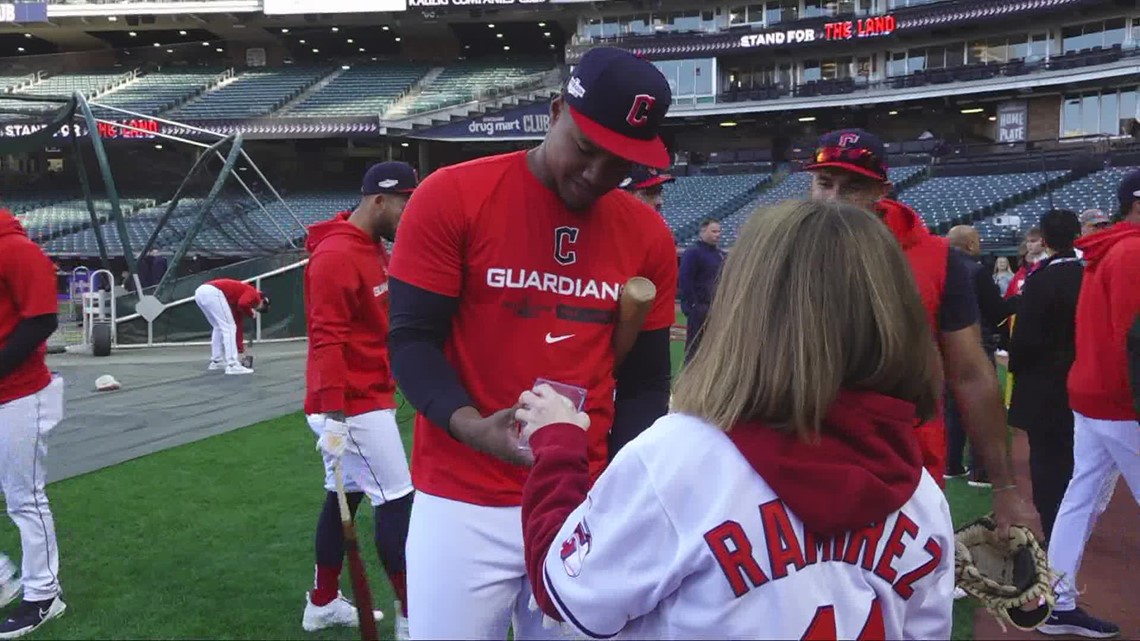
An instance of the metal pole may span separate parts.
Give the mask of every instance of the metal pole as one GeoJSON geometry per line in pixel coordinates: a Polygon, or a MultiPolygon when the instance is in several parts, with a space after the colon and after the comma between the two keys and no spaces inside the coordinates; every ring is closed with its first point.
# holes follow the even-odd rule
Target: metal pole
{"type": "MultiPolygon", "coordinates": [[[[216,202],[227,179],[231,174],[241,152],[243,137],[241,132],[234,134],[232,145],[224,165],[219,174],[191,228],[183,239],[171,262],[172,265],[178,265],[185,255],[204,223],[207,214],[216,202]]],[[[164,288],[171,279],[172,269],[168,269],[161,280],[156,289],[154,295],[159,298],[164,288]]]]}
{"type": "Polygon", "coordinates": [[[121,210],[119,196],[117,191],[101,136],[98,131],[98,124],[85,98],[80,92],[76,91],[74,97],[86,123],[93,148],[100,170],[111,208],[110,219],[114,221],[118,232],[121,246],[127,265],[129,274],[137,274],[137,269],[135,257],[131,251],[127,226],[121,210]]]}
{"type": "Polygon", "coordinates": [[[75,131],[76,127],[72,127],[70,135],[81,186],[91,220],[92,227],[99,249],[103,269],[110,270],[109,251],[103,233],[102,224],[96,211],[89,180],[81,150],[75,131]]]}

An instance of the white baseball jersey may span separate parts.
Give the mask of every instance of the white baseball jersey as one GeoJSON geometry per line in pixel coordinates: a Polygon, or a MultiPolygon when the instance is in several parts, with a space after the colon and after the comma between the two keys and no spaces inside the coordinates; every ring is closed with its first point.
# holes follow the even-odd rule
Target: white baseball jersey
{"type": "MultiPolygon", "coordinates": [[[[827,538],[813,536],[723,432],[693,417],[674,414],[665,417],[621,451],[584,501],[570,514],[547,553],[544,568],[546,589],[565,622],[592,638],[949,639],[951,630],[954,540],[948,502],[925,470],[911,499],[881,521],[859,530],[827,538]]],[[[835,487],[833,494],[820,500],[845,501],[845,487],[835,487]]]]}

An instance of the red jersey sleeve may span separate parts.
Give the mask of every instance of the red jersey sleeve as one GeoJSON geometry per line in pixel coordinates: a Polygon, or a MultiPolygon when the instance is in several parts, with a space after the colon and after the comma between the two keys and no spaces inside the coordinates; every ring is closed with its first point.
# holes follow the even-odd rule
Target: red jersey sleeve
{"type": "Polygon", "coordinates": [[[427,177],[417,188],[410,199],[401,218],[397,241],[394,246],[389,271],[391,276],[412,285],[444,296],[455,297],[459,295],[463,278],[463,260],[466,229],[466,212],[459,190],[446,170],[440,170],[427,177]]]}
{"type": "Polygon", "coordinates": [[[333,254],[317,253],[312,257],[308,266],[308,282],[322,284],[309,290],[308,312],[309,322],[308,333],[311,355],[311,365],[315,374],[313,381],[316,393],[316,410],[324,413],[344,410],[347,367],[344,354],[344,346],[349,342],[355,283],[355,275],[347,274],[343,261],[333,254]]]}
{"type": "Polygon", "coordinates": [[[678,283],[678,261],[674,239],[668,227],[662,222],[653,226],[653,236],[646,257],[646,261],[639,275],[649,279],[655,284],[657,293],[654,303],[643,325],[644,330],[649,331],[672,327],[676,320],[675,302],[678,283]]]}
{"type": "Polygon", "coordinates": [[[4,253],[0,277],[4,278],[10,291],[21,319],[58,313],[57,285],[55,268],[51,261],[36,244],[29,241],[9,244],[4,253]]]}

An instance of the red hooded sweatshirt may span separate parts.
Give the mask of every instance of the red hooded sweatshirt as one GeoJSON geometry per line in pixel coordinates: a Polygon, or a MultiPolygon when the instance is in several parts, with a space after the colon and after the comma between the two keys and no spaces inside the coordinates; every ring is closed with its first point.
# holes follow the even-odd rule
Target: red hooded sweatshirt
{"type": "MultiPolygon", "coordinates": [[[[819,443],[806,443],[793,434],[772,430],[759,423],[740,423],[727,435],[758,475],[813,534],[826,536],[854,530],[883,520],[913,497],[921,479],[923,456],[913,435],[915,405],[873,392],[841,391],[824,421],[819,443]]],[[[586,432],[574,425],[560,424],[546,427],[534,433],[529,441],[536,460],[524,486],[522,512],[526,565],[538,605],[547,615],[561,620],[543,581],[543,564],[551,544],[572,511],[586,499],[590,481],[586,453],[586,432]]],[[[677,451],[676,466],[686,466],[686,453],[677,451]]]]}
{"type": "Polygon", "coordinates": [[[236,340],[238,352],[243,354],[245,346],[243,331],[244,318],[253,317],[253,309],[259,305],[263,297],[263,293],[247,283],[233,279],[223,278],[209,281],[204,283],[215,287],[223,293],[230,308],[236,327],[236,340]]]}
{"type": "MultiPolygon", "coordinates": [[[[940,310],[945,286],[949,248],[947,240],[931,234],[917,213],[905,204],[884,198],[879,203],[879,211],[884,221],[901,246],[912,269],[934,338],[937,342],[940,332],[940,310]]],[[[946,457],[945,428],[940,398],[935,417],[915,429],[923,455],[924,465],[939,485],[943,487],[946,457]]]]}
{"type": "Polygon", "coordinates": [[[1075,338],[1076,357],[1068,377],[1069,402],[1071,409],[1093,419],[1110,420],[1137,420],[1128,375],[1126,344],[1128,332],[1140,311],[1140,226],[1129,223],[1119,223],[1106,230],[1081,238],[1075,245],[1082,250],[1086,266],[1076,309],[1075,338]]]}
{"type": "MultiPolygon", "coordinates": [[[[55,266],[39,247],[28,238],[18,219],[6,210],[0,210],[0,345],[5,344],[12,332],[23,319],[58,313],[58,304],[55,266]]],[[[0,380],[0,403],[4,403],[36,393],[51,383],[51,374],[46,365],[46,344],[42,344],[20,365],[0,380]]]]}
{"type": "Polygon", "coordinates": [[[303,411],[308,414],[342,411],[347,417],[377,410],[395,408],[395,385],[391,372],[387,346],[389,305],[387,275],[388,256],[382,244],[374,241],[361,229],[347,221],[351,212],[340,213],[332,220],[310,226],[306,247],[311,256],[304,275],[304,298],[309,339],[306,372],[307,388],[303,411]]]}

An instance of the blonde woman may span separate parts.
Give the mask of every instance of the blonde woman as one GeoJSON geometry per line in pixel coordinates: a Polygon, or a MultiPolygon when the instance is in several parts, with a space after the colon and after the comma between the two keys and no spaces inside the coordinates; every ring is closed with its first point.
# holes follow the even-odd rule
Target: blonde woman
{"type": "Polygon", "coordinates": [[[675,385],[674,410],[623,449],[590,490],[586,454],[587,416],[547,386],[521,394],[517,413],[536,459],[525,485],[522,510],[527,567],[536,602],[546,614],[593,638],[950,638],[953,583],[953,531],[948,505],[935,480],[924,469],[913,423],[932,417],[941,380],[929,324],[907,261],[885,225],[870,213],[844,204],[789,202],[751,216],[727,260],[713,300],[701,345],[675,385]]]}
{"type": "Polygon", "coordinates": [[[1007,291],[1009,284],[1014,278],[1014,273],[1010,268],[1008,257],[999,256],[995,262],[993,277],[995,283],[1003,294],[1007,291]]]}

